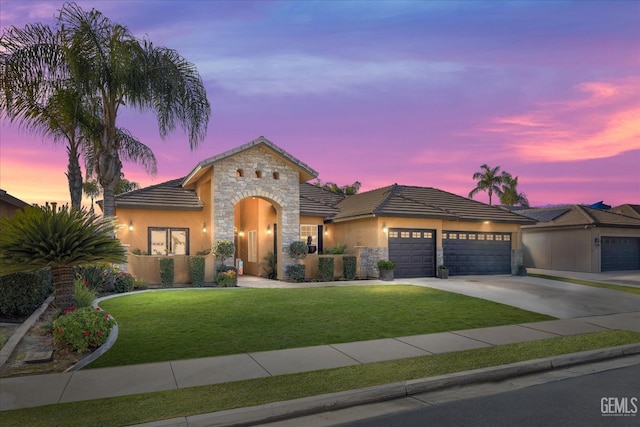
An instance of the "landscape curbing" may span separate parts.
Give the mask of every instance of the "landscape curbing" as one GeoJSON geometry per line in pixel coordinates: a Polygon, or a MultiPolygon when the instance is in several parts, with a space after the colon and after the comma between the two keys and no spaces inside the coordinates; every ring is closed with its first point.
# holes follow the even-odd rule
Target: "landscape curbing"
{"type": "Polygon", "coordinates": [[[32,313],[11,336],[5,344],[0,350],[0,368],[6,363],[21,340],[31,327],[35,324],[39,317],[43,314],[54,299],[54,295],[50,295],[37,310],[32,313]]]}
{"type": "Polygon", "coordinates": [[[361,405],[392,400],[426,392],[483,382],[504,380],[510,378],[588,363],[598,362],[619,357],[640,354],[640,342],[606,349],[599,349],[485,368],[427,378],[388,384],[273,403],[251,407],[234,409],[212,413],[177,418],[136,425],[140,427],[186,426],[190,427],[205,426],[248,426],[294,418],[361,405]]]}

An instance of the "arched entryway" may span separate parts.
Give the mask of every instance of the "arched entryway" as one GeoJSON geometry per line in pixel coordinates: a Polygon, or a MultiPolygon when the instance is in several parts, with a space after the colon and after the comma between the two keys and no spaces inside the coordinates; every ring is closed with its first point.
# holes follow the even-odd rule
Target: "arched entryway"
{"type": "Polygon", "coordinates": [[[279,255],[282,251],[279,223],[282,209],[275,201],[259,196],[252,196],[241,199],[234,204],[234,241],[236,248],[236,259],[242,260],[243,274],[258,276],[273,276],[278,277],[279,255]]]}

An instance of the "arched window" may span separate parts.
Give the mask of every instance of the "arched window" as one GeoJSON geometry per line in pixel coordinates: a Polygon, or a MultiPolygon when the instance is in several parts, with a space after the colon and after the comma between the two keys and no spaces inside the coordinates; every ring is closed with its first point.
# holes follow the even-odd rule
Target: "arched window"
{"type": "Polygon", "coordinates": [[[244,175],[243,169],[240,168],[236,170],[236,177],[243,177],[244,175]]]}
{"type": "Polygon", "coordinates": [[[278,180],[280,176],[279,173],[280,172],[275,171],[277,172],[273,172],[273,178],[274,180],[278,180]]]}
{"type": "Polygon", "coordinates": [[[255,173],[255,177],[258,178],[262,178],[262,171],[258,170],[256,170],[255,173]]]}

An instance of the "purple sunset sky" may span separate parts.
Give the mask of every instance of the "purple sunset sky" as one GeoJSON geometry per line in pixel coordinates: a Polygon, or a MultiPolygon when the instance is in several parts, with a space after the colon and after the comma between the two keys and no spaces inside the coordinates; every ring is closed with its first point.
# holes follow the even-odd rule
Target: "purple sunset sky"
{"type": "MultiPolygon", "coordinates": [[[[639,1],[442,1],[119,1],[78,1],[86,11],[94,7],[138,36],[175,50],[196,65],[204,81],[213,112],[205,141],[191,153],[185,133],[179,128],[162,141],[153,114],[125,110],[117,122],[154,150],[158,161],[158,176],[148,177],[139,165],[124,164],[126,178],[147,186],[188,174],[197,162],[263,136],[319,172],[319,179],[343,185],[361,181],[363,191],[395,183],[438,188],[464,196],[476,185],[471,177],[485,162],[519,177],[519,190],[526,193],[532,206],[567,203],[592,203],[601,200],[608,204],[640,203],[640,7],[639,1]]],[[[0,188],[29,203],[69,200],[65,173],[67,161],[64,147],[28,133],[3,118],[0,124],[0,188]]],[[[0,27],[38,22],[53,25],[62,1],[0,1],[0,27]]],[[[483,192],[475,199],[489,202],[483,192]]]]}

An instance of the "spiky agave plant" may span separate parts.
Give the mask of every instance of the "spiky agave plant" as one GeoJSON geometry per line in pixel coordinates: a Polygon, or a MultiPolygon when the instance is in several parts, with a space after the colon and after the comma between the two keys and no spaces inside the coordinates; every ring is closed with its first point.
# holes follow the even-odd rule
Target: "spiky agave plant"
{"type": "Polygon", "coordinates": [[[58,308],[64,310],[74,305],[74,297],[73,270],[74,266],[105,262],[121,263],[126,261],[126,253],[119,240],[113,237],[115,229],[112,219],[102,219],[85,210],[71,209],[66,205],[59,208],[54,204],[43,206],[29,206],[18,212],[14,216],[0,219],[0,276],[16,272],[49,267],[52,271],[55,301],[58,308]]]}

